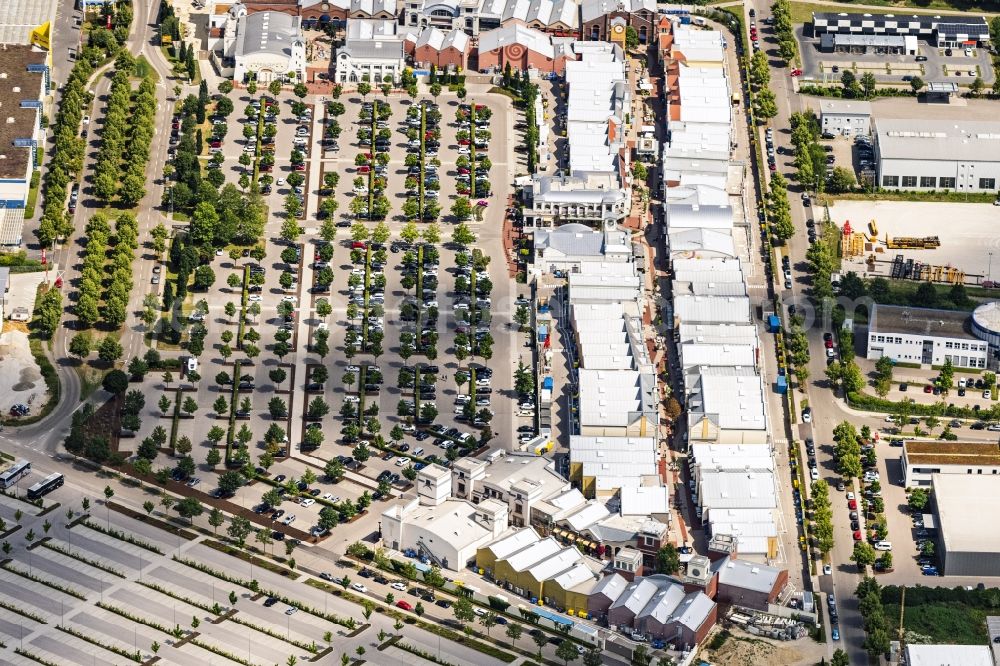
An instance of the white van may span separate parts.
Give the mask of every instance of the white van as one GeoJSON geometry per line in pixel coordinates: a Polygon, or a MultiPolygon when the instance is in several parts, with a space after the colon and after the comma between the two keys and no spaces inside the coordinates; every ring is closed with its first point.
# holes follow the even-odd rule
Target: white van
{"type": "Polygon", "coordinates": [[[874,543],[875,550],[884,551],[892,551],[892,545],[890,541],[879,541],[874,543]]]}
{"type": "Polygon", "coordinates": [[[196,373],[198,370],[198,359],[193,356],[189,356],[186,361],[185,369],[187,374],[196,373]]]}
{"type": "Polygon", "coordinates": [[[424,450],[422,447],[418,447],[412,451],[411,454],[414,457],[419,457],[423,455],[424,454],[424,450]]]}

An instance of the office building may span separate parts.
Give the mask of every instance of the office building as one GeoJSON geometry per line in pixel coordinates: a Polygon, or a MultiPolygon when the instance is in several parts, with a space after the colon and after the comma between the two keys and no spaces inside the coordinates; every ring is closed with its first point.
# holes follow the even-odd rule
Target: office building
{"type": "Polygon", "coordinates": [[[868,101],[856,100],[845,100],[825,99],[820,101],[820,126],[822,132],[850,137],[868,136],[871,129],[871,105],[868,101]]]}
{"type": "Polygon", "coordinates": [[[972,333],[971,319],[967,312],[877,304],[872,306],[868,330],[868,345],[866,357],[873,360],[885,357],[901,362],[942,366],[948,359],[956,368],[986,368],[989,357],[988,344],[972,333]]]}
{"type": "MultiPolygon", "coordinates": [[[[934,475],[996,476],[1000,475],[1000,446],[994,442],[960,442],[956,441],[936,442],[925,442],[904,440],[901,458],[904,486],[908,488],[921,487],[931,487],[934,475]]],[[[1000,483],[1000,478],[993,478],[996,482],[1000,483]]]]}
{"type": "Polygon", "coordinates": [[[884,189],[921,191],[930,190],[946,190],[958,192],[997,192],[1000,181],[1000,121],[937,120],[915,119],[883,119],[875,118],[874,144],[878,185],[884,189]]]}

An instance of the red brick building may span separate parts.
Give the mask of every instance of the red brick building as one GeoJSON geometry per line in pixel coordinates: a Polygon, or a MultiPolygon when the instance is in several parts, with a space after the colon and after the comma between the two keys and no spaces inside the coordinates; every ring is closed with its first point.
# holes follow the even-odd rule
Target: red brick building
{"type": "Polygon", "coordinates": [[[471,39],[465,32],[456,29],[446,32],[434,27],[425,27],[416,31],[409,32],[404,39],[404,48],[408,56],[412,57],[414,64],[419,68],[429,68],[432,64],[439,70],[456,69],[463,70],[467,69],[469,57],[472,49],[471,39]]]}
{"type": "Polygon", "coordinates": [[[572,39],[557,37],[516,23],[480,34],[478,48],[478,66],[480,70],[502,71],[508,64],[515,70],[535,69],[544,73],[555,73],[560,75],[564,74],[566,62],[575,58],[572,48],[572,39]]]}

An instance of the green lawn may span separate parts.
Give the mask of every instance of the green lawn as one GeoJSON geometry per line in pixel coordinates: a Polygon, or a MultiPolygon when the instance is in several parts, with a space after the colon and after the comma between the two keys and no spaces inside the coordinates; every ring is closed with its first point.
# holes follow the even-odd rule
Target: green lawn
{"type": "MultiPolygon", "coordinates": [[[[861,4],[885,7],[887,12],[905,8],[912,13],[935,13],[941,10],[961,12],[972,11],[979,13],[986,12],[981,3],[961,0],[925,0],[897,2],[891,2],[887,0],[864,0],[861,4]]],[[[792,23],[805,23],[811,21],[812,12],[870,12],[871,10],[854,8],[851,3],[808,4],[799,2],[790,2],[792,23]]],[[[995,6],[991,6],[989,11],[996,12],[995,6]]]]}
{"type": "MultiPolygon", "coordinates": [[[[903,621],[904,629],[929,637],[933,643],[959,644],[988,644],[988,636],[985,619],[987,612],[960,603],[948,602],[939,602],[906,607],[903,621]]],[[[885,604],[884,609],[885,615],[891,624],[895,624],[899,615],[899,606],[894,604],[885,604]]]]}
{"type": "Polygon", "coordinates": [[[135,64],[135,75],[139,78],[148,78],[155,83],[159,80],[159,76],[155,70],[144,55],[139,55],[136,59],[135,64]]]}

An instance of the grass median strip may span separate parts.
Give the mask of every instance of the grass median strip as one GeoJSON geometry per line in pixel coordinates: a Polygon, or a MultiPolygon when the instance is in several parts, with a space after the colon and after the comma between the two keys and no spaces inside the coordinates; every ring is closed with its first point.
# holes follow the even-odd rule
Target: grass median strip
{"type": "Polygon", "coordinates": [[[458,665],[443,659],[427,651],[418,648],[402,641],[398,641],[393,645],[400,649],[415,655],[423,659],[445,666],[458,666],[458,665]]]}
{"type": "Polygon", "coordinates": [[[225,581],[255,592],[274,597],[286,604],[315,616],[353,630],[357,625],[357,621],[352,618],[344,618],[315,609],[302,602],[286,597],[280,592],[261,588],[256,580],[248,581],[226,574],[194,560],[173,556],[174,561],[225,581]]]}
{"type": "Polygon", "coordinates": [[[145,581],[135,581],[140,585],[176,600],[186,603],[194,607],[215,615],[219,615],[222,611],[221,607],[217,604],[210,606],[206,604],[172,592],[165,588],[159,585],[145,581]]]}
{"type": "Polygon", "coordinates": [[[288,643],[306,651],[311,654],[315,654],[319,652],[319,646],[314,642],[308,643],[287,637],[275,631],[242,619],[235,615],[228,617],[228,620],[235,623],[249,628],[275,639],[288,643]]]}
{"type": "Polygon", "coordinates": [[[15,654],[26,658],[34,662],[48,666],[62,666],[62,665],[47,660],[35,654],[20,648],[15,648],[15,654]]]}
{"type": "Polygon", "coordinates": [[[97,607],[125,618],[131,621],[160,631],[169,635],[173,635],[173,632],[160,624],[133,614],[126,610],[112,605],[99,602],[95,603],[97,607]]]}
{"type": "Polygon", "coordinates": [[[56,583],[36,576],[32,573],[16,568],[9,563],[1,565],[3,569],[10,572],[32,581],[46,586],[81,600],[86,600],[86,596],[73,588],[56,583]]]}
{"type": "Polygon", "coordinates": [[[130,651],[96,639],[89,635],[75,630],[63,625],[57,625],[55,629],[71,635],[79,639],[102,648],[109,651],[136,662],[142,662],[142,654],[140,650],[130,651]]]}
{"type": "Polygon", "coordinates": [[[82,524],[91,529],[111,537],[155,553],[162,555],[163,551],[159,547],[120,531],[113,528],[106,528],[89,520],[85,520],[82,524]]]}
{"type": "Polygon", "coordinates": [[[230,660],[244,665],[245,666],[259,666],[256,664],[248,660],[241,658],[218,647],[200,640],[192,639],[189,642],[194,645],[230,660]]]}
{"type": "Polygon", "coordinates": [[[47,621],[42,616],[23,609],[8,602],[0,599],[0,608],[7,610],[32,620],[41,624],[47,624],[47,621]]]}
{"type": "Polygon", "coordinates": [[[93,559],[85,557],[53,543],[50,540],[39,544],[43,547],[108,573],[120,578],[126,578],[125,574],[115,568],[93,559]]]}
{"type": "Polygon", "coordinates": [[[254,556],[249,553],[220,542],[212,540],[205,540],[200,543],[206,546],[218,551],[237,558],[247,562],[251,562],[255,565],[293,580],[300,578],[301,574],[276,564],[268,560],[254,556]]]}
{"type": "MultiPolygon", "coordinates": [[[[425,630],[451,641],[476,650],[482,653],[508,663],[518,658],[514,655],[496,648],[488,644],[450,630],[439,625],[424,621],[411,614],[406,614],[390,607],[386,608],[377,605],[378,610],[387,616],[410,624],[414,624],[425,630]]],[[[312,579],[307,579],[306,584],[332,593],[340,597],[359,605],[371,604],[382,601],[363,598],[342,589],[326,583],[312,579]]]]}

